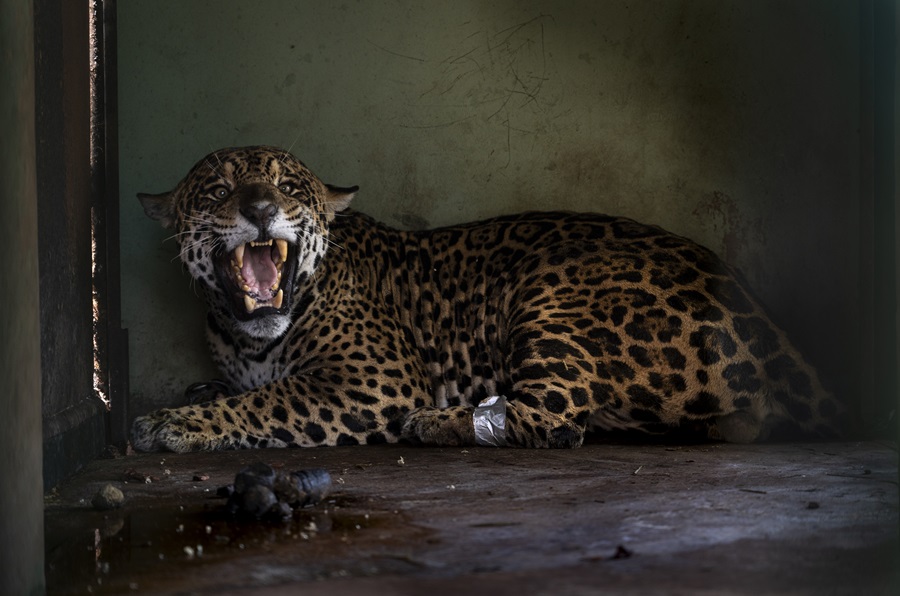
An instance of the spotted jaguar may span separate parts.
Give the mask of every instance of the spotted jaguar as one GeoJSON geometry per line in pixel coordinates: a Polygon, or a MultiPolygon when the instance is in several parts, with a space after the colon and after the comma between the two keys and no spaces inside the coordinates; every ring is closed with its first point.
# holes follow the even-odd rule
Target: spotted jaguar
{"type": "Polygon", "coordinates": [[[177,451],[407,442],[446,446],[487,444],[476,430],[485,399],[503,395],[499,420],[493,421],[497,444],[513,447],[578,447],[586,435],[626,431],[668,435],[685,432],[706,439],[751,443],[786,433],[833,437],[841,408],[814,371],[768,316],[736,272],[709,250],[685,238],[622,217],[558,212],[532,212],[425,231],[398,231],[348,207],[358,189],[326,185],[292,154],[270,146],[221,149],[200,160],[171,192],[139,195],[146,214],[174,232],[182,263],[202,292],[208,309],[207,338],[213,357],[230,388],[202,403],[162,409],[135,419],[131,438],[136,449],[177,451]]]}

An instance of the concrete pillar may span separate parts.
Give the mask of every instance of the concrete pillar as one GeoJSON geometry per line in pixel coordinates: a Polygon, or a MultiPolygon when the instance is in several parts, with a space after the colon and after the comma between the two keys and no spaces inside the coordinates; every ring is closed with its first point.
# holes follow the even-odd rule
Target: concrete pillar
{"type": "Polygon", "coordinates": [[[7,249],[6,256],[0,260],[0,277],[3,287],[0,297],[0,454],[0,470],[3,480],[0,490],[0,594],[34,594],[44,592],[43,563],[43,514],[42,451],[38,261],[34,118],[34,72],[32,0],[0,0],[0,130],[3,138],[0,142],[0,238],[7,249]]]}

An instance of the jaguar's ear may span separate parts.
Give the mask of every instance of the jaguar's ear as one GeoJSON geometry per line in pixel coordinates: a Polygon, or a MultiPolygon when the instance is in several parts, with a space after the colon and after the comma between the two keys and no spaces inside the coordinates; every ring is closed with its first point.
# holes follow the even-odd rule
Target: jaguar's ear
{"type": "Polygon", "coordinates": [[[172,229],[175,223],[174,196],[174,192],[166,192],[168,193],[153,194],[138,193],[137,197],[140,201],[147,216],[155,220],[160,222],[163,227],[167,229],[172,229]]]}
{"type": "Polygon", "coordinates": [[[329,222],[333,221],[336,212],[342,211],[349,207],[351,202],[359,188],[358,186],[346,187],[339,187],[326,184],[326,217],[329,222]]]}

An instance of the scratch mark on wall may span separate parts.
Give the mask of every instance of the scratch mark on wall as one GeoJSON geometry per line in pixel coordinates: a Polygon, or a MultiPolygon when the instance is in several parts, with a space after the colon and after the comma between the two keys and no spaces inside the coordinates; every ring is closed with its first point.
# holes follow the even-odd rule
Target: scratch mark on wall
{"type": "Polygon", "coordinates": [[[544,98],[544,85],[550,78],[548,52],[546,45],[545,24],[555,18],[551,15],[542,13],[491,33],[482,23],[473,31],[477,24],[467,22],[460,25],[462,30],[457,48],[438,63],[433,82],[418,95],[418,100],[403,117],[405,121],[397,126],[416,129],[448,127],[474,118],[496,133],[494,148],[507,156],[496,166],[502,170],[512,163],[516,135],[535,135],[533,118],[546,119],[547,106],[554,105],[557,98],[544,98]],[[513,123],[526,123],[516,127],[513,123]]]}
{"type": "Polygon", "coordinates": [[[367,43],[389,54],[399,57],[420,62],[428,62],[425,58],[399,53],[384,47],[375,43],[368,39],[366,39],[367,43]]]}
{"type": "Polygon", "coordinates": [[[398,125],[400,128],[419,129],[439,128],[452,126],[452,125],[471,119],[475,117],[475,115],[471,115],[465,117],[446,122],[432,124],[422,125],[415,125],[399,123],[398,125]]]}

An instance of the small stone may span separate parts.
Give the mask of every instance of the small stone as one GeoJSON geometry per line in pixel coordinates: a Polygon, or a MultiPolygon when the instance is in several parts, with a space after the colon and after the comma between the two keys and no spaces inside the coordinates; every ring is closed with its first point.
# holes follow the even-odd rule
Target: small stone
{"type": "Polygon", "coordinates": [[[245,512],[258,518],[263,517],[278,501],[271,489],[262,485],[256,485],[250,487],[241,494],[241,509],[245,512]]]}
{"type": "Polygon", "coordinates": [[[289,474],[278,473],[274,482],[273,488],[276,495],[279,500],[293,506],[298,501],[302,498],[302,493],[300,487],[293,476],[289,474]]]}
{"type": "Polygon", "coordinates": [[[124,503],[125,499],[124,495],[121,490],[109,484],[105,484],[94,496],[91,501],[94,508],[100,510],[107,510],[121,507],[124,503]]]}
{"type": "Polygon", "coordinates": [[[293,507],[303,507],[316,504],[325,498],[331,489],[331,477],[325,469],[312,469],[292,472],[288,474],[278,473],[274,485],[274,490],[279,500],[287,503],[293,507]]]}
{"type": "Polygon", "coordinates": [[[260,485],[271,489],[275,479],[275,470],[270,466],[261,462],[256,462],[242,470],[235,476],[234,489],[236,493],[243,493],[248,489],[254,486],[260,485]]]}

